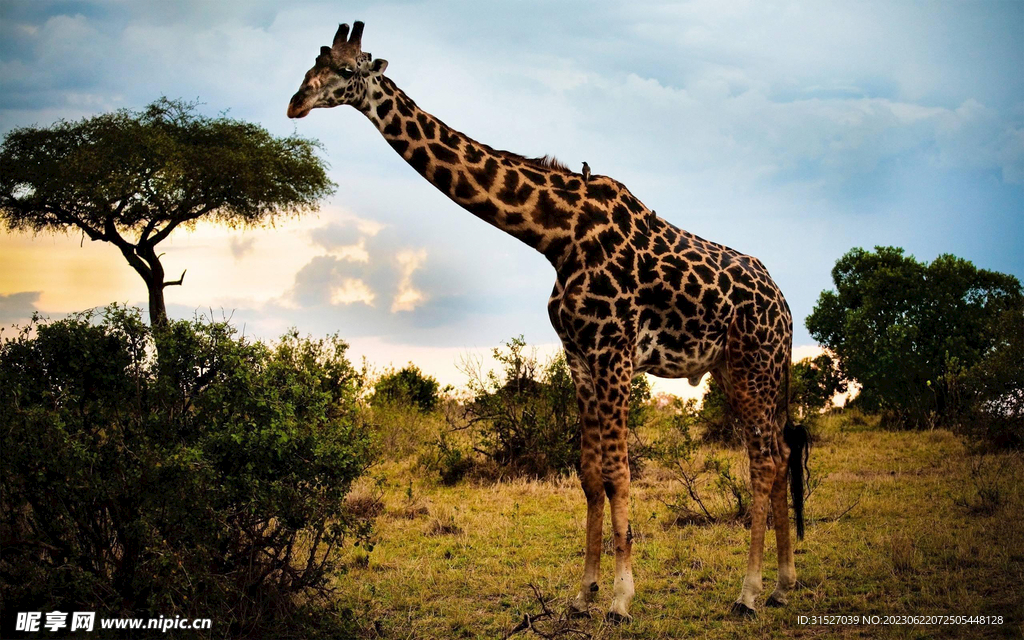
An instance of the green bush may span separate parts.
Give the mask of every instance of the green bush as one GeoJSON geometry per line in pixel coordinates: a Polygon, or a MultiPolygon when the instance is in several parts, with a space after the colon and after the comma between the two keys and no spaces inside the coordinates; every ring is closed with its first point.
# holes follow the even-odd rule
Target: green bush
{"type": "MultiPolygon", "coordinates": [[[[462,424],[455,427],[473,426],[475,439],[474,449],[500,468],[500,474],[526,475],[540,477],[579,468],[581,454],[579,411],[574,383],[564,353],[560,352],[547,363],[541,364],[534,355],[527,352],[525,341],[520,336],[493,350],[493,356],[503,367],[502,373],[473,371],[468,387],[470,398],[463,406],[462,424]]],[[[637,438],[637,430],[645,421],[650,392],[646,379],[641,376],[633,380],[628,424],[630,441],[629,455],[631,470],[638,475],[648,451],[637,438]]],[[[460,470],[464,472],[463,458],[454,459],[460,470]]]]}
{"type": "MultiPolygon", "coordinates": [[[[651,447],[651,453],[678,482],[683,490],[664,503],[670,514],[670,523],[677,525],[697,524],[702,525],[736,521],[749,523],[751,496],[746,469],[734,470],[727,457],[719,454],[715,446],[703,446],[694,436],[694,431],[703,430],[703,439],[723,438],[724,434],[709,435],[707,418],[701,415],[706,409],[709,388],[704,404],[699,410],[694,399],[684,401],[676,397],[664,410],[668,414],[658,439],[651,447]]],[[[716,396],[711,396],[712,404],[716,403],[716,396]]]]}
{"type": "Polygon", "coordinates": [[[542,476],[567,470],[579,463],[579,422],[575,388],[563,354],[543,366],[533,354],[526,352],[526,342],[520,336],[507,342],[504,349],[494,348],[493,357],[504,367],[501,375],[493,371],[471,377],[468,387],[472,399],[465,404],[465,418],[473,425],[478,442],[475,448],[501,468],[515,474],[542,476]]]}
{"type": "Polygon", "coordinates": [[[210,617],[216,619],[216,635],[256,633],[326,588],[335,549],[348,538],[358,539],[369,532],[346,517],[342,501],[351,483],[371,462],[367,436],[354,418],[360,379],[345,357],[346,344],[337,338],[311,340],[289,333],[274,347],[240,338],[228,323],[174,321],[155,338],[136,311],[109,307],[96,324],[86,313],[53,322],[36,320],[0,346],[0,448],[3,452],[0,514],[0,588],[5,611],[91,609],[103,615],[210,617]]]}
{"type": "Polygon", "coordinates": [[[377,381],[370,399],[371,406],[378,407],[388,405],[396,405],[411,406],[425,412],[433,411],[438,405],[440,387],[436,379],[430,376],[423,374],[419,368],[411,363],[399,371],[389,370],[382,375],[377,381]]]}
{"type": "Polygon", "coordinates": [[[998,318],[992,331],[996,343],[978,363],[963,372],[950,384],[961,393],[960,404],[965,407],[960,422],[959,429],[977,449],[991,444],[999,448],[1024,448],[1024,310],[1006,311],[998,318]]]}
{"type": "Polygon", "coordinates": [[[699,428],[701,439],[707,443],[736,447],[741,443],[742,436],[733,418],[724,389],[717,383],[715,379],[711,378],[701,401],[699,409],[691,409],[694,413],[694,425],[699,428]]]}
{"type": "Polygon", "coordinates": [[[805,358],[791,365],[790,386],[790,412],[804,418],[814,417],[823,410],[832,406],[832,398],[837,394],[846,392],[849,384],[842,377],[837,365],[829,354],[823,353],[814,358],[805,358]]]}
{"type": "Polygon", "coordinates": [[[862,385],[856,404],[868,412],[880,412],[887,427],[926,428],[955,425],[964,407],[952,384],[961,373],[977,365],[996,348],[999,338],[993,331],[1001,314],[1024,309],[1024,290],[1016,276],[977,268],[970,262],[951,255],[940,255],[930,263],[920,262],[896,247],[876,247],[873,252],[855,248],[840,258],[831,272],[835,290],[822,292],[815,307],[805,322],[811,336],[835,355],[842,377],[862,385]]]}

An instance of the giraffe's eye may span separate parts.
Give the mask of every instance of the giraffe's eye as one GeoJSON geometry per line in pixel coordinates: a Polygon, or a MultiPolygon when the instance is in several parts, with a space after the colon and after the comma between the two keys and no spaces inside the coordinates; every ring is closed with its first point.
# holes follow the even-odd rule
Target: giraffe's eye
{"type": "Polygon", "coordinates": [[[347,79],[351,78],[354,73],[352,69],[343,68],[339,70],[339,74],[342,78],[347,79]]]}

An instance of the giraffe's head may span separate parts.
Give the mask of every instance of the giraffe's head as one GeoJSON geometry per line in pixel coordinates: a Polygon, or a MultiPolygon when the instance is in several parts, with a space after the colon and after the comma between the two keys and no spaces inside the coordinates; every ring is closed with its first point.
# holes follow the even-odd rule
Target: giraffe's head
{"type": "Polygon", "coordinates": [[[373,60],[371,54],[361,50],[361,40],[364,24],[356,20],[350,32],[349,24],[340,24],[331,47],[323,46],[313,66],[306,74],[302,84],[289,103],[287,114],[289,118],[302,118],[315,108],[325,108],[348,104],[361,109],[368,104],[367,86],[386,69],[388,62],[382,59],[373,60]]]}

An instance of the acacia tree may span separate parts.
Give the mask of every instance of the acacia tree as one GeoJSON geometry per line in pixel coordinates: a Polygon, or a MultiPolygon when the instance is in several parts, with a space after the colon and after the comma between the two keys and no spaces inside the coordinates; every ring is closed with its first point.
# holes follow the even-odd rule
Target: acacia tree
{"type": "Polygon", "coordinates": [[[951,421],[959,409],[950,382],[985,358],[999,344],[998,319],[1005,313],[1024,307],[1021,284],[1015,276],[977,268],[969,261],[943,254],[930,263],[919,262],[896,247],[876,247],[874,253],[856,248],[839,259],[831,272],[836,290],[823,292],[806,322],[810,335],[836,355],[842,377],[859,382],[863,386],[857,402],[866,408],[883,410],[890,421],[907,426],[920,426],[951,421]]]}
{"type": "Polygon", "coordinates": [[[319,142],[297,136],[276,137],[260,126],[222,116],[211,119],[197,112],[197,104],[162,98],[140,111],[119,110],[74,122],[61,121],[47,128],[17,128],[6,135],[0,150],[0,223],[9,229],[42,232],[80,232],[94,241],[112,242],[147,284],[151,325],[155,327],[167,324],[164,288],[183,283],[184,273],[176,280],[167,280],[156,246],[179,227],[190,227],[203,218],[236,227],[266,226],[282,215],[297,215],[317,209],[319,200],[333,192],[334,184],[327,178],[324,161],[317,156],[319,142]]]}

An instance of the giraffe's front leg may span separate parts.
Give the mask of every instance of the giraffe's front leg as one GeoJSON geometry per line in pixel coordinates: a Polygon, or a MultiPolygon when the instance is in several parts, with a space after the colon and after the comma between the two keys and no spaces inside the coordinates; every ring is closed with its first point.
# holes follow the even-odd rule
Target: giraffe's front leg
{"type": "Polygon", "coordinates": [[[600,475],[600,441],[596,443],[596,449],[592,446],[588,447],[584,436],[584,448],[582,457],[581,474],[582,485],[587,501],[587,512],[584,568],[580,591],[570,603],[570,608],[576,613],[589,615],[589,606],[594,600],[599,589],[598,582],[602,547],[603,522],[605,498],[600,475]]]}
{"type": "Polygon", "coordinates": [[[612,602],[607,617],[612,622],[625,622],[630,620],[629,607],[634,595],[634,584],[631,565],[632,533],[629,521],[629,503],[630,477],[627,442],[628,428],[627,424],[632,375],[632,366],[620,355],[607,358],[607,368],[605,374],[596,385],[601,426],[602,480],[610,505],[615,555],[615,571],[612,602]]]}
{"type": "Polygon", "coordinates": [[[631,620],[628,610],[635,592],[631,566],[632,532],[628,518],[630,477],[627,464],[617,476],[607,480],[605,485],[611,508],[611,514],[615,555],[615,574],[612,603],[607,616],[610,621],[623,622],[631,620]]]}
{"type": "Polygon", "coordinates": [[[577,389],[581,426],[581,483],[587,502],[584,567],[580,590],[569,606],[574,614],[589,615],[589,606],[595,599],[599,589],[598,582],[602,548],[603,524],[605,497],[601,474],[601,434],[597,411],[597,405],[592,376],[583,359],[575,356],[567,348],[566,355],[577,389]]]}

